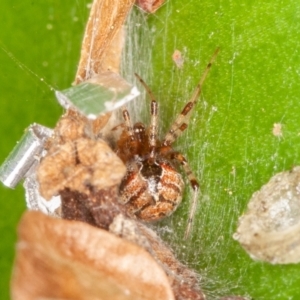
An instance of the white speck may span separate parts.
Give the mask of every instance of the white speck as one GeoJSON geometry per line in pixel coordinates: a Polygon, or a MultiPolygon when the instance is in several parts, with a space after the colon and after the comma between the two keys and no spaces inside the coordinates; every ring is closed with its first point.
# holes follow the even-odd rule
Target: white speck
{"type": "Polygon", "coordinates": [[[282,129],[282,124],[280,123],[274,123],[273,126],[272,132],[274,136],[278,137],[282,137],[283,136],[282,129]]]}
{"type": "Polygon", "coordinates": [[[156,181],[154,177],[150,177],[149,179],[148,177],[148,187],[151,194],[154,193],[156,193],[156,181]]]}

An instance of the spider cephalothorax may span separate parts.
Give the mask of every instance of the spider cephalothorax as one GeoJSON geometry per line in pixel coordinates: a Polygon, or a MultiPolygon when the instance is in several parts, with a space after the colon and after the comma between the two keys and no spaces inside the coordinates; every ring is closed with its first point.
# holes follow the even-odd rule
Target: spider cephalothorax
{"type": "Polygon", "coordinates": [[[181,164],[189,180],[194,192],[187,228],[185,234],[186,239],[190,232],[196,207],[199,191],[199,185],[188,164],[186,159],[180,152],[176,151],[172,148],[172,144],[182,133],[187,128],[191,112],[194,107],[201,92],[202,85],[207,75],[213,61],[218,53],[218,48],[211,59],[204,72],[201,79],[196,88],[192,97],[175,120],[162,142],[157,136],[158,128],[158,105],[150,89],[140,77],[136,74],[137,77],[147,91],[151,98],[151,118],[150,125],[146,128],[141,122],[135,123],[132,128],[129,112],[123,108],[124,129],[117,143],[116,152],[126,165],[127,172],[120,186],[120,201],[127,206],[128,211],[131,215],[135,216],[144,221],[157,221],[169,215],[176,210],[182,199],[184,184],[181,174],[177,170],[177,163],[181,164]]]}

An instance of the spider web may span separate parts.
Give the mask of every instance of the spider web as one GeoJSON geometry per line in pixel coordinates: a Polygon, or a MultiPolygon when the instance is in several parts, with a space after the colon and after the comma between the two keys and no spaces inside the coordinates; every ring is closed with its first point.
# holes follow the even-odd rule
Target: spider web
{"type": "MultiPolygon", "coordinates": [[[[125,51],[123,58],[123,74],[128,81],[136,81],[132,74],[136,72],[141,75],[144,80],[149,86],[159,104],[159,124],[160,138],[162,139],[177,115],[191,96],[198,82],[191,75],[185,76],[172,60],[172,54],[165,43],[162,44],[160,62],[162,70],[171,70],[170,78],[167,85],[164,81],[165,76],[162,71],[157,74],[163,74],[161,79],[155,80],[153,65],[153,48],[156,42],[155,37],[160,34],[163,39],[168,39],[169,32],[167,26],[158,33],[155,24],[164,22],[160,17],[143,15],[138,11],[134,11],[127,23],[127,39],[125,51]],[[178,94],[183,98],[178,100],[178,94]],[[167,106],[171,101],[171,108],[167,106]],[[156,86],[152,87],[155,81],[156,86]],[[174,100],[172,95],[176,95],[174,100]]],[[[224,238],[224,228],[214,225],[215,220],[210,220],[211,211],[216,209],[212,199],[219,197],[220,191],[210,196],[209,191],[216,190],[216,185],[212,186],[206,185],[199,203],[193,233],[193,245],[189,242],[183,242],[183,234],[187,221],[192,193],[189,183],[186,179],[186,191],[181,206],[175,214],[158,224],[153,226],[165,239],[172,247],[177,255],[191,267],[198,271],[202,284],[203,289],[207,292],[208,299],[214,299],[218,296],[231,294],[237,284],[223,279],[219,276],[210,276],[219,270],[221,256],[218,249],[224,238]],[[217,260],[209,262],[206,267],[202,261],[212,255],[216,256],[217,260]],[[214,242],[207,236],[202,233],[206,231],[220,238],[214,242]]],[[[209,169],[206,162],[207,152],[211,151],[212,144],[208,142],[212,119],[218,111],[217,107],[210,103],[202,96],[191,118],[189,127],[178,142],[175,148],[188,157],[195,157],[195,162],[192,166],[196,176],[202,183],[209,169]],[[197,141],[190,133],[194,126],[198,126],[197,141]],[[200,127],[198,120],[202,120],[200,127]]],[[[148,124],[150,111],[149,112],[150,100],[143,88],[141,88],[142,95],[131,104],[129,109],[133,120],[142,121],[148,124]]],[[[182,50],[183,59],[197,68],[198,74],[198,81],[212,53],[209,53],[205,61],[194,60],[189,62],[189,50],[186,46],[182,50]]],[[[166,15],[170,13],[170,2],[165,3],[166,15]]],[[[176,35],[173,42],[174,52],[178,48],[176,35]]],[[[226,183],[229,187],[234,180],[230,175],[226,183]]],[[[223,207],[223,219],[230,209],[223,207]]]]}
{"type": "MultiPolygon", "coordinates": [[[[226,28],[219,27],[217,19],[225,12],[221,4],[199,3],[192,1],[183,4],[176,1],[167,1],[163,9],[153,16],[132,15],[127,42],[129,53],[139,44],[137,59],[126,59],[123,70],[132,74],[132,69],[139,73],[150,87],[159,102],[160,137],[163,137],[173,121],[191,95],[211,55],[217,46],[221,46],[221,51],[206,80],[203,92],[191,119],[189,127],[184,134],[175,144],[175,148],[185,154],[200,183],[202,192],[199,202],[191,241],[183,242],[183,234],[186,224],[191,196],[191,190],[187,181],[182,205],[171,217],[161,222],[157,229],[174,250],[180,259],[198,271],[204,289],[209,300],[231,294],[258,297],[262,299],[279,299],[291,297],[297,294],[295,285],[299,277],[297,273],[298,267],[287,269],[291,272],[287,280],[285,271],[288,267],[265,265],[251,261],[232,237],[237,225],[239,215],[243,212],[251,195],[275,173],[289,168],[294,164],[299,164],[299,152],[296,147],[298,131],[294,125],[297,119],[293,106],[299,107],[299,102],[295,102],[299,88],[295,82],[300,62],[293,52],[288,53],[285,46],[286,40],[299,26],[294,23],[293,18],[299,17],[299,10],[292,5],[279,15],[279,3],[263,8],[251,7],[240,17],[234,13],[244,9],[238,5],[229,5],[229,22],[226,28]],[[178,68],[172,60],[172,55],[176,49],[180,50],[184,59],[183,69],[178,68]],[[259,25],[265,10],[272,11],[263,24],[271,31],[262,30],[259,25]],[[284,135],[275,136],[272,130],[277,123],[283,124],[284,135]],[[273,51],[265,46],[265,39],[276,45],[277,50],[273,51]],[[274,56],[283,54],[284,60],[278,63],[274,56]],[[262,78],[268,78],[269,82],[264,82],[262,87],[257,82],[262,78]],[[198,14],[205,7],[211,15],[198,14]],[[252,58],[258,48],[260,54],[257,60],[252,58]],[[278,283],[278,287],[272,290],[274,280],[278,283]],[[283,88],[271,88],[277,83],[283,88]],[[275,61],[279,69],[272,69],[275,61]],[[176,16],[182,14],[184,22],[176,16]],[[294,27],[290,32],[290,20],[294,27]],[[193,14],[198,21],[192,22],[193,14]],[[267,75],[276,73],[272,78],[267,75]],[[197,28],[189,28],[198,24],[197,28]],[[222,34],[228,36],[224,40],[222,34]]],[[[144,105],[145,112],[149,112],[144,95],[133,104],[131,111],[135,120],[147,120],[145,113],[141,113],[140,108],[144,105]]],[[[295,41],[294,47],[299,47],[299,42],[295,41]]]]}

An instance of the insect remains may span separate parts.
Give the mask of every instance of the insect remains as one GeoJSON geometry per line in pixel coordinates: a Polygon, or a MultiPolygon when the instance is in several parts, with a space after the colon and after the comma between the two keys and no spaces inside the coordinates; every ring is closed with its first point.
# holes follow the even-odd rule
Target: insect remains
{"type": "Polygon", "coordinates": [[[217,49],[210,60],[191,98],[184,107],[180,114],[176,117],[168,132],[161,141],[158,137],[158,104],[151,90],[139,75],[135,74],[139,81],[144,87],[149,95],[151,100],[150,107],[151,117],[149,126],[147,128],[142,122],[137,122],[132,126],[129,112],[125,107],[123,110],[124,128],[116,145],[116,152],[125,164],[127,168],[127,172],[120,185],[120,202],[127,206],[128,212],[132,215],[146,222],[157,221],[172,214],[181,202],[184,186],[184,182],[181,175],[177,169],[177,164],[181,165],[188,179],[193,190],[192,204],[190,208],[188,221],[184,237],[188,238],[190,234],[196,209],[198,196],[200,191],[198,182],[187,162],[186,157],[171,147],[175,141],[187,129],[190,117],[199,97],[204,82],[207,76],[212,64],[218,53],[219,49],[217,49]]]}

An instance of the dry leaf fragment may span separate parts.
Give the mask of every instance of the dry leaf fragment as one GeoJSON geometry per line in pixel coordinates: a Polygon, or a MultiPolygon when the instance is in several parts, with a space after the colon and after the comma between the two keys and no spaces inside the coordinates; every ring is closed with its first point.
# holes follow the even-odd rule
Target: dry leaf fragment
{"type": "Polygon", "coordinates": [[[94,126],[95,122],[89,121],[84,117],[70,110],[60,119],[55,129],[53,138],[48,141],[47,150],[47,154],[43,159],[37,169],[37,177],[39,182],[41,195],[46,199],[49,199],[65,189],[69,189],[84,194],[89,194],[92,186],[95,191],[118,185],[125,174],[126,169],[123,163],[107,144],[103,139],[97,138],[94,129],[100,130],[99,124],[103,125],[107,119],[103,116],[104,122],[99,117],[96,121],[97,126],[94,126]]]}
{"type": "Polygon", "coordinates": [[[252,195],[246,213],[240,217],[238,227],[234,237],[245,249],[253,259],[263,260],[275,264],[300,263],[300,167],[294,167],[291,171],[281,172],[272,177],[268,183],[252,195]]]}
{"type": "Polygon", "coordinates": [[[30,211],[25,213],[20,223],[18,231],[19,239],[17,246],[17,252],[12,280],[12,300],[57,299],[74,299],[78,300],[89,299],[93,300],[108,299],[122,300],[129,299],[150,299],[174,299],[167,277],[148,252],[133,244],[102,230],[80,222],[54,219],[39,212],[30,211]]]}
{"type": "Polygon", "coordinates": [[[117,0],[95,0],[92,6],[88,22],[86,28],[81,51],[81,56],[76,76],[75,83],[77,84],[88,79],[93,77],[95,75],[109,70],[118,73],[120,64],[121,54],[124,38],[122,27],[129,12],[135,1],[133,0],[125,0],[121,1],[117,0]]]}
{"type": "Polygon", "coordinates": [[[41,194],[45,199],[49,199],[57,194],[67,188],[82,193],[89,194],[91,187],[96,191],[111,186],[118,185],[125,173],[125,167],[122,162],[106,143],[102,139],[94,140],[84,138],[80,138],[73,142],[69,142],[51,147],[49,151],[38,167],[38,179],[40,186],[40,190],[41,194]]]}

